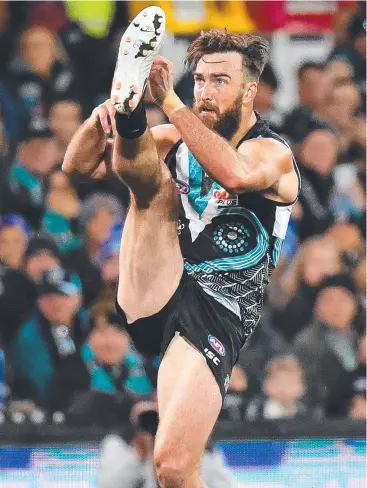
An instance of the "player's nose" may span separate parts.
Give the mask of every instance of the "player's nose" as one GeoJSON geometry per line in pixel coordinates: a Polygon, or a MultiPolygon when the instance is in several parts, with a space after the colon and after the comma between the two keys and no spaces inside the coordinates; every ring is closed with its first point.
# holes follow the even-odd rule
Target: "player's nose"
{"type": "Polygon", "coordinates": [[[205,83],[201,91],[201,100],[205,101],[212,100],[213,98],[213,92],[212,88],[209,83],[205,83]]]}

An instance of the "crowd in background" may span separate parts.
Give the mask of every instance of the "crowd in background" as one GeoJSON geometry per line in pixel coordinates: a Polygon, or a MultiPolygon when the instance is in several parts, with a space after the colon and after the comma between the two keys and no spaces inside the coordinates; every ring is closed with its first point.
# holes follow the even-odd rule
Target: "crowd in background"
{"type": "MultiPolygon", "coordinates": [[[[62,412],[70,423],[110,426],[127,420],[132,404],[141,399],[154,399],[159,357],[141,357],[121,325],[114,306],[118,267],[119,242],[128,205],[128,191],[119,180],[73,181],[60,170],[65,150],[75,131],[96,105],[108,98],[119,37],[128,20],[125,2],[118,2],[114,17],[103,37],[86,33],[61,2],[0,2],[0,347],[3,351],[6,391],[0,398],[9,411],[39,408],[48,414],[62,412]]],[[[291,144],[302,176],[302,190],[292,215],[281,258],[268,289],[263,316],[234,369],[221,415],[222,419],[243,421],[298,417],[335,417],[366,418],[365,255],[366,32],[365,5],[359,5],[349,20],[344,40],[336,44],[324,62],[306,62],[296,72],[299,102],[290,112],[282,113],[274,101],[279,83],[270,61],[261,78],[254,108],[291,144]]],[[[175,85],[179,96],[189,105],[192,101],[193,76],[186,72],[175,85]]],[[[166,122],[159,107],[147,105],[149,126],[166,122]]]]}

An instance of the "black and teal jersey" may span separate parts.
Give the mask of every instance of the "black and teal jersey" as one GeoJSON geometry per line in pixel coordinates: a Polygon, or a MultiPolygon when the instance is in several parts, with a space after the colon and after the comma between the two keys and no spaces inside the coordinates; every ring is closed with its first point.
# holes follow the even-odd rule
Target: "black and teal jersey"
{"type": "MultiPolygon", "coordinates": [[[[207,292],[241,317],[246,335],[250,335],[259,320],[265,287],[278,260],[294,202],[284,204],[265,198],[260,192],[251,192],[238,195],[230,195],[216,182],[209,178],[183,141],[179,140],[166,157],[166,162],[176,183],[181,198],[178,228],[181,249],[184,259],[185,269],[207,292]]],[[[287,145],[278,135],[269,129],[259,116],[257,122],[241,140],[238,145],[247,140],[254,138],[273,138],[287,145]]],[[[299,178],[298,170],[294,163],[299,178]]]]}

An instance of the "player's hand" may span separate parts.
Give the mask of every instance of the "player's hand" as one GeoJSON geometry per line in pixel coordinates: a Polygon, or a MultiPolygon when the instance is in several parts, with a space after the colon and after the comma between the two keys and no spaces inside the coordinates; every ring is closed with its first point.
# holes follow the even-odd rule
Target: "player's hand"
{"type": "Polygon", "coordinates": [[[113,134],[117,133],[116,129],[115,118],[115,110],[109,98],[106,101],[95,108],[92,113],[91,118],[95,123],[100,123],[101,126],[106,135],[110,135],[112,130],[113,134]]]}
{"type": "Polygon", "coordinates": [[[165,99],[170,92],[173,92],[173,63],[160,56],[157,56],[152,66],[149,79],[149,89],[154,102],[161,106],[162,106],[165,99]]]}

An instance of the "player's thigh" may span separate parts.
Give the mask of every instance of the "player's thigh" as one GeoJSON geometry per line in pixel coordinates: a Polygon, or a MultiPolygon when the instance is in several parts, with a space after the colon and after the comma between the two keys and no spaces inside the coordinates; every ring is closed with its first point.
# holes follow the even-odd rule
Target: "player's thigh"
{"type": "Polygon", "coordinates": [[[206,444],[218,417],[222,404],[222,397],[217,383],[202,354],[182,337],[176,334],[164,356],[158,374],[158,397],[160,421],[155,444],[155,460],[157,464],[179,462],[193,470],[197,470],[206,444]]]}
{"type": "Polygon", "coordinates": [[[130,321],[136,320],[141,317],[148,316],[160,311],[169,300],[178,286],[183,272],[183,260],[180,248],[177,230],[178,211],[179,205],[177,190],[166,166],[162,168],[163,176],[159,190],[146,207],[142,209],[132,201],[125,223],[121,241],[119,272],[118,302],[130,321]]]}

